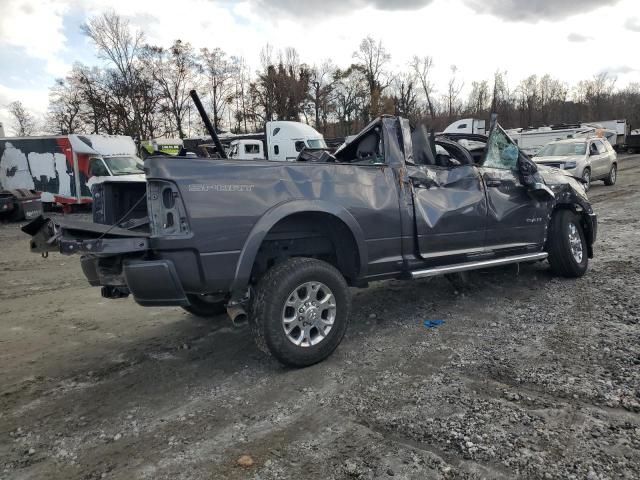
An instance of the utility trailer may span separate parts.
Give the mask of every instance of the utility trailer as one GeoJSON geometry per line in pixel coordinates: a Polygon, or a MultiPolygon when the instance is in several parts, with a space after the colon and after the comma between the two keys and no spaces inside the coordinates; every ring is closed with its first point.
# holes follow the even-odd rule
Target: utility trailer
{"type": "Polygon", "coordinates": [[[0,185],[0,220],[7,219],[11,221],[30,220],[35,218],[43,213],[42,205],[39,193],[33,190],[20,189],[8,190],[2,190],[0,185]]]}
{"type": "Polygon", "coordinates": [[[634,130],[626,137],[625,146],[629,154],[634,154],[640,152],[640,130],[634,130]]]}

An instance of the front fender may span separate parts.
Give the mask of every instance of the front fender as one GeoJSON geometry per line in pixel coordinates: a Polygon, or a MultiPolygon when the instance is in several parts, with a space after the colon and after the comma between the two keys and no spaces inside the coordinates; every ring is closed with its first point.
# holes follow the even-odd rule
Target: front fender
{"type": "Polygon", "coordinates": [[[358,250],[360,262],[360,275],[366,274],[368,259],[367,247],[362,229],[352,214],[343,206],[320,200],[292,200],[273,207],[264,214],[253,227],[241,251],[231,289],[235,293],[244,292],[249,282],[253,265],[260,247],[267,234],[280,220],[294,213],[313,212],[330,214],[341,220],[350,230],[355,240],[358,250]]]}

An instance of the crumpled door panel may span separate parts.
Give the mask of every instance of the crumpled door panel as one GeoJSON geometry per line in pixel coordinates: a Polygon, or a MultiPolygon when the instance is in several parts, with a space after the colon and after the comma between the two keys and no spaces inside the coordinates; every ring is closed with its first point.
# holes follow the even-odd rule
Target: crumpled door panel
{"type": "Polygon", "coordinates": [[[487,210],[484,192],[476,167],[466,165],[452,168],[434,167],[429,166],[419,167],[429,179],[425,182],[427,186],[414,186],[414,206],[419,249],[422,257],[440,256],[447,252],[483,247],[485,226],[487,210]]]}

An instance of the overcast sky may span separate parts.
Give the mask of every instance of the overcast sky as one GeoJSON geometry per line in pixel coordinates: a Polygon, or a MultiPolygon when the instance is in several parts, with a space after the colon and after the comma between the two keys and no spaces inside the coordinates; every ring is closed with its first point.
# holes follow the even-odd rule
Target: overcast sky
{"type": "Polygon", "coordinates": [[[623,86],[633,81],[640,82],[640,0],[231,0],[0,0],[0,122],[9,123],[4,107],[11,101],[20,100],[36,115],[43,115],[47,108],[48,90],[55,78],[63,77],[75,61],[99,65],[92,46],[80,31],[80,25],[90,17],[110,8],[129,19],[133,26],[143,29],[150,43],[168,45],[177,37],[198,47],[221,47],[230,54],[244,56],[252,67],[257,67],[260,48],[268,42],[276,48],[296,47],[303,61],[311,64],[330,59],[339,66],[348,66],[361,39],[368,35],[381,40],[391,53],[394,69],[403,69],[413,54],[434,56],[436,86],[443,90],[451,65],[456,65],[460,76],[470,85],[471,80],[490,79],[495,69],[507,70],[510,85],[531,74],[549,73],[571,84],[606,70],[617,76],[617,86],[623,86]]]}

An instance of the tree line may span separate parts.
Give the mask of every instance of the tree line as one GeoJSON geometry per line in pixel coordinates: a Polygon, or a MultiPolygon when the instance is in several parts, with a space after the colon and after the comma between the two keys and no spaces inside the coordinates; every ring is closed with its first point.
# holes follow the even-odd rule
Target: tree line
{"type": "MultiPolygon", "coordinates": [[[[572,86],[550,75],[532,75],[511,86],[506,71],[498,70],[491,79],[475,80],[466,86],[455,65],[450,66],[448,80],[444,88],[436,87],[433,76],[434,62],[431,56],[414,56],[401,72],[391,69],[391,55],[381,41],[366,36],[354,51],[352,64],[342,68],[329,61],[313,65],[303,62],[294,48],[276,51],[269,44],[261,49],[259,70],[253,72],[242,57],[230,55],[219,48],[196,48],[178,39],[168,47],[148,45],[143,32],[134,30],[127,21],[113,12],[107,12],[88,21],[81,30],[90,38],[105,67],[76,64],[66,77],[57,80],[50,92],[50,102],[44,130],[54,134],[85,133],[122,134],[143,140],[158,137],[187,137],[204,133],[198,116],[190,101],[189,91],[194,88],[199,92],[216,128],[241,133],[261,130],[265,120],[292,120],[307,122],[328,137],[342,137],[356,132],[379,114],[405,115],[415,124],[424,123],[429,129],[440,130],[459,117],[488,118],[492,111],[505,127],[534,126],[625,118],[636,128],[640,125],[640,83],[633,83],[621,89],[615,87],[615,77],[602,73],[572,86]]],[[[27,135],[36,130],[35,121],[18,101],[9,108],[15,119],[16,133],[27,135]]]]}

